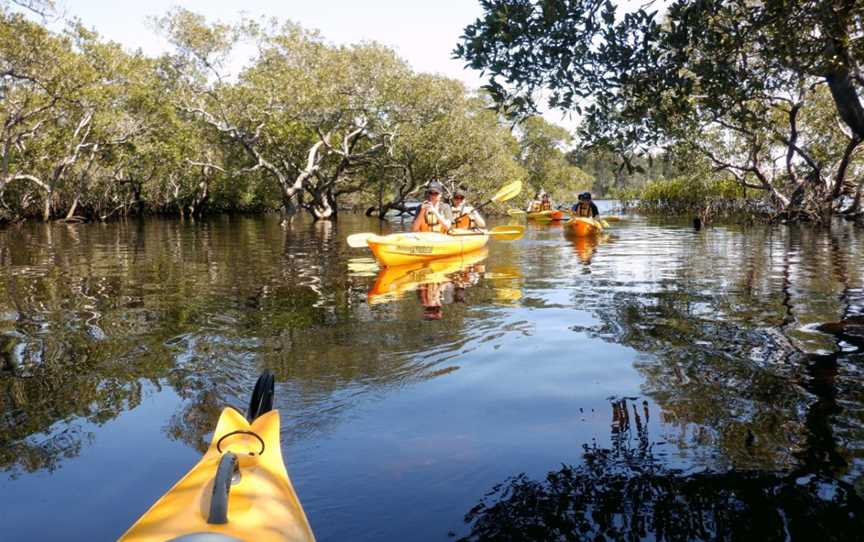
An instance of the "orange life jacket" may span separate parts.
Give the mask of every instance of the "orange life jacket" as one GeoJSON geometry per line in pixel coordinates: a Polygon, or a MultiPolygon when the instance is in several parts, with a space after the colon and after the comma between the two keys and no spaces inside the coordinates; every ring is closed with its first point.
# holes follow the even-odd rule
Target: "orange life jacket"
{"type": "Polygon", "coordinates": [[[590,203],[580,202],[576,207],[575,211],[575,215],[579,217],[593,218],[592,208],[590,203]]]}
{"type": "Polygon", "coordinates": [[[424,216],[424,220],[420,225],[420,232],[427,232],[446,233],[446,229],[443,225],[439,223],[438,217],[431,211],[427,211],[424,216]]]}
{"type": "Polygon", "coordinates": [[[474,229],[478,227],[473,216],[474,209],[464,204],[462,207],[451,209],[455,218],[465,211],[466,207],[471,212],[466,213],[453,222],[453,228],[466,229],[474,229]]]}

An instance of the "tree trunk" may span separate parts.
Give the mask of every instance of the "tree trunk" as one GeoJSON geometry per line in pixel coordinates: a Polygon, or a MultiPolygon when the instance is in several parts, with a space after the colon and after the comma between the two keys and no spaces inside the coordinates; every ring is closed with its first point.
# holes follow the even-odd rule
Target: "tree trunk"
{"type": "Polygon", "coordinates": [[[332,192],[328,191],[323,194],[317,194],[313,195],[313,200],[309,208],[315,220],[331,220],[336,218],[337,211],[335,198],[332,192]]]}
{"type": "Polygon", "coordinates": [[[43,214],[43,222],[49,222],[51,213],[51,192],[47,192],[44,199],[43,214]]]}
{"type": "Polygon", "coordinates": [[[298,211],[298,205],[296,201],[297,195],[293,194],[289,195],[283,189],[282,206],[280,210],[281,215],[281,219],[280,223],[283,225],[289,225],[293,223],[298,211]]]}
{"type": "Polygon", "coordinates": [[[131,182],[133,191],[135,204],[138,216],[143,216],[145,209],[145,203],[141,195],[142,187],[140,183],[133,181],[131,182]]]}
{"type": "Polygon", "coordinates": [[[73,217],[79,201],[79,195],[76,195],[68,212],[65,218],[65,220],[69,220],[73,217]]]}

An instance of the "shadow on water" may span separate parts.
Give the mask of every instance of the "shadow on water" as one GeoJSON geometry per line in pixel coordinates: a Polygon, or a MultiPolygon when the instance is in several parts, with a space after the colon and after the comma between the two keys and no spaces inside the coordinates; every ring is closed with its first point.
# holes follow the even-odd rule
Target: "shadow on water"
{"type": "Polygon", "coordinates": [[[725,473],[686,474],[667,467],[653,453],[642,417],[648,418],[647,406],[623,399],[613,402],[612,447],[607,449],[584,446],[584,463],[577,466],[568,465],[547,474],[545,480],[533,480],[523,474],[511,478],[497,485],[464,516],[471,532],[459,541],[640,540],[758,540],[762,541],[859,540],[864,527],[864,502],[850,484],[817,474],[730,471],[725,473]],[[635,445],[631,445],[630,432],[636,432],[635,445]]]}
{"type": "MultiPolygon", "coordinates": [[[[367,283],[347,280],[341,265],[345,260],[345,232],[321,223],[285,230],[273,221],[227,219],[190,223],[160,220],[75,227],[29,225],[0,232],[0,295],[0,468],[13,475],[55,469],[66,459],[76,457],[95,437],[99,426],[140,405],[147,385],[158,391],[167,386],[181,399],[163,432],[203,452],[214,421],[224,404],[241,404],[261,365],[270,368],[287,389],[278,395],[287,416],[286,441],[320,430],[337,421],[345,404],[380,387],[435,377],[435,363],[415,363],[410,353],[424,349],[429,335],[415,332],[423,323],[404,316],[402,307],[372,310],[366,303],[367,283]]],[[[459,339],[462,311],[450,316],[451,326],[437,330],[451,341],[459,339]]]]}
{"type": "MultiPolygon", "coordinates": [[[[463,518],[470,532],[460,540],[860,540],[864,531],[864,506],[861,469],[862,395],[861,371],[864,366],[864,289],[860,288],[859,254],[833,236],[818,245],[804,233],[792,231],[782,241],[757,235],[752,250],[735,250],[748,255],[726,270],[720,254],[707,261],[684,261],[667,287],[647,292],[609,288],[610,299],[575,299],[576,304],[596,304],[600,324],[570,328],[651,354],[636,364],[645,377],[643,391],[661,406],[663,422],[679,429],[675,445],[699,458],[700,472],[677,470],[656,453],[647,433],[648,406],[623,398],[612,403],[611,448],[583,445],[583,462],[549,472],[542,481],[520,474],[495,485],[463,518]],[[700,295],[711,276],[710,265],[728,282],[720,298],[700,295]],[[833,312],[842,316],[838,322],[808,325],[833,312]]],[[[576,252],[583,262],[587,248],[576,252]]]]}

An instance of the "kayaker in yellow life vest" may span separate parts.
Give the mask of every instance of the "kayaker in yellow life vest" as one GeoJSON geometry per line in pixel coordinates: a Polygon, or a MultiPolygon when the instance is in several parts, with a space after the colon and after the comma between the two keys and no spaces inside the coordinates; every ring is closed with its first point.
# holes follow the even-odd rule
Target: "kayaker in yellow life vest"
{"type": "Polygon", "coordinates": [[[478,229],[485,228],[486,224],[485,221],[478,211],[465,202],[466,195],[462,189],[457,189],[453,197],[453,203],[452,212],[455,219],[454,227],[462,229],[478,229]]]}
{"type": "Polygon", "coordinates": [[[418,209],[417,214],[412,224],[412,232],[432,232],[445,233],[452,227],[451,222],[453,217],[451,209],[449,205],[441,201],[441,195],[443,191],[442,185],[438,181],[433,181],[428,184],[426,195],[426,199],[418,209]]]}
{"type": "Polygon", "coordinates": [[[550,210],[553,208],[551,201],[548,194],[541,189],[537,194],[532,202],[529,203],[528,208],[526,212],[533,213],[550,210]]]}
{"type": "Polygon", "coordinates": [[[572,210],[574,216],[588,218],[594,218],[599,215],[599,211],[597,207],[592,201],[590,192],[585,192],[578,195],[579,203],[573,205],[572,210]]]}

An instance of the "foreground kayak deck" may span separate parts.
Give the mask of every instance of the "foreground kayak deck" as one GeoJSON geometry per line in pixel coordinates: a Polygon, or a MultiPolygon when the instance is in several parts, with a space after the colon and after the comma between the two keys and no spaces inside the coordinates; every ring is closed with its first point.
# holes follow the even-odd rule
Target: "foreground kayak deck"
{"type": "Polygon", "coordinates": [[[201,460],[163,496],[121,537],[121,541],[162,542],[189,535],[199,535],[202,540],[287,541],[314,541],[313,533],[286,471],[281,454],[279,413],[275,409],[261,415],[251,425],[242,414],[231,408],[225,408],[221,414],[209,448],[201,460]],[[214,478],[223,458],[229,451],[236,456],[239,480],[231,484],[227,502],[227,522],[222,524],[207,523],[214,495],[214,478]]]}
{"type": "Polygon", "coordinates": [[[382,236],[372,236],[367,241],[368,245],[378,262],[383,266],[395,266],[427,262],[443,257],[456,256],[482,248],[488,243],[489,235],[484,231],[457,230],[450,234],[423,232],[398,233],[382,236]]]}
{"type": "Polygon", "coordinates": [[[565,224],[570,234],[577,236],[587,236],[596,235],[602,232],[603,229],[601,223],[592,218],[577,217],[573,217],[565,224]]]}

